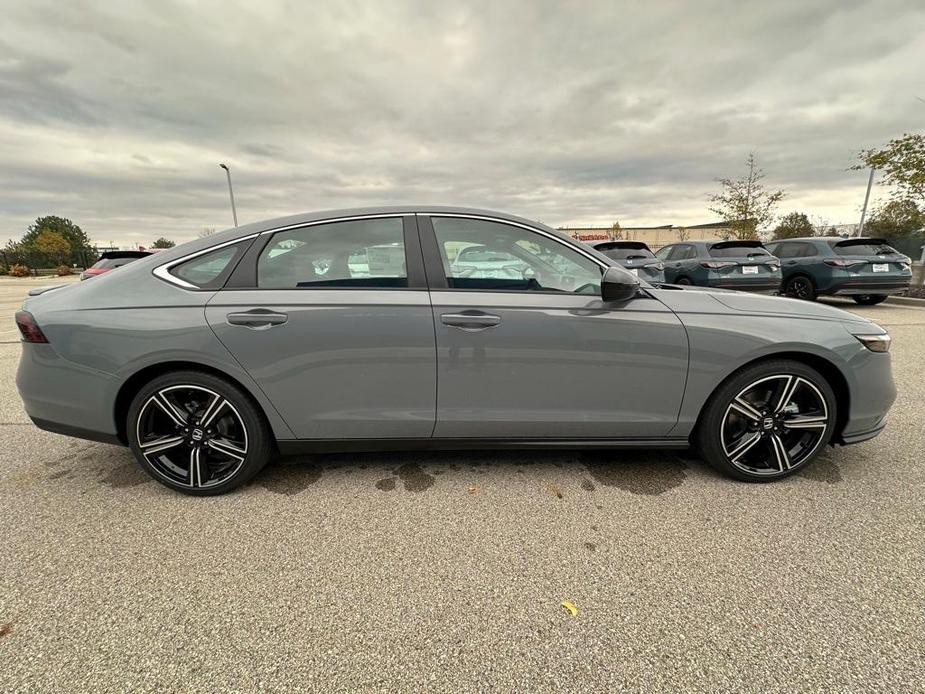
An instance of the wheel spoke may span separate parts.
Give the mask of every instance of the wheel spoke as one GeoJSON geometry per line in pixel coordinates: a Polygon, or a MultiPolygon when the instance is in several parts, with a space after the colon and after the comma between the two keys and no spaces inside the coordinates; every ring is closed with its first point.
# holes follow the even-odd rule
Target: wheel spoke
{"type": "Polygon", "coordinates": [[[182,444],[184,439],[182,436],[168,436],[138,444],[145,455],[149,455],[173,448],[182,444]]]}
{"type": "Polygon", "coordinates": [[[762,419],[762,415],[759,411],[746,401],[740,396],[736,397],[731,406],[734,409],[754,421],[757,422],[762,419]]]}
{"type": "Polygon", "coordinates": [[[167,399],[163,392],[158,392],[153,399],[154,403],[178,426],[185,426],[188,415],[182,412],[167,399]]]}
{"type": "Polygon", "coordinates": [[[828,418],[825,416],[798,416],[793,418],[783,420],[783,426],[789,429],[824,429],[828,423],[828,418]]]}
{"type": "Polygon", "coordinates": [[[207,442],[207,446],[210,448],[236,460],[242,461],[246,454],[246,450],[232,443],[226,439],[212,439],[207,442]]]}
{"type": "Polygon", "coordinates": [[[743,437],[745,441],[740,441],[736,448],[731,451],[727,451],[727,454],[733,462],[737,461],[740,458],[758,443],[761,439],[761,435],[755,431],[750,437],[743,437]]]}
{"type": "Polygon", "coordinates": [[[208,481],[208,470],[206,462],[203,458],[199,446],[191,449],[189,463],[190,486],[197,487],[203,486],[204,483],[208,481]]]}
{"type": "Polygon", "coordinates": [[[778,468],[782,472],[790,468],[791,462],[788,452],[781,438],[775,433],[770,436],[771,445],[778,468]]]}
{"type": "Polygon", "coordinates": [[[796,390],[801,383],[801,379],[799,377],[787,376],[781,393],[781,396],[774,410],[775,413],[779,413],[784,410],[793,398],[796,390]]]}
{"type": "Polygon", "coordinates": [[[207,408],[202,417],[200,422],[200,426],[207,427],[213,422],[221,411],[229,402],[217,395],[216,395],[207,408]]]}

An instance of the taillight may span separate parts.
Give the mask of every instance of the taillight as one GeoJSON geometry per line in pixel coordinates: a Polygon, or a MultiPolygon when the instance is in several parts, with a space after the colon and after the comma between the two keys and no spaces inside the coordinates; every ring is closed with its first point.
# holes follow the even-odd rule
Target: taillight
{"type": "Polygon", "coordinates": [[[780,268],[781,265],[779,260],[772,260],[765,263],[770,267],[776,269],[780,268]]]}
{"type": "Polygon", "coordinates": [[[834,259],[829,258],[824,259],[824,263],[831,266],[844,268],[866,263],[868,261],[860,260],[834,259]]]}
{"type": "Polygon", "coordinates": [[[658,262],[660,263],[656,263],[653,267],[657,270],[660,271],[664,271],[665,266],[663,262],[658,262]]]}
{"type": "Polygon", "coordinates": [[[15,315],[15,320],[25,342],[34,343],[47,343],[48,341],[35,320],[34,316],[28,311],[20,310],[15,315]]]}
{"type": "Polygon", "coordinates": [[[718,269],[724,267],[734,266],[739,264],[733,261],[708,261],[699,263],[701,266],[708,269],[718,269]]]}

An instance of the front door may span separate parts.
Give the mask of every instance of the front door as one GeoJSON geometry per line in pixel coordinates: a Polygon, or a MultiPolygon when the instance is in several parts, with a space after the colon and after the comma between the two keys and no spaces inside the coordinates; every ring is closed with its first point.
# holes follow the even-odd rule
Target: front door
{"type": "Polygon", "coordinates": [[[678,318],[656,299],[645,296],[617,306],[600,298],[601,265],[551,234],[516,223],[468,217],[433,215],[419,218],[436,329],[438,387],[436,437],[547,438],[650,438],[664,436],[675,425],[686,379],[688,352],[686,333],[678,318]]]}
{"type": "Polygon", "coordinates": [[[435,422],[435,342],[432,313],[425,282],[414,216],[394,216],[321,223],[277,232],[267,239],[260,238],[243,262],[255,265],[235,270],[253,278],[249,286],[222,289],[208,304],[205,316],[220,340],[259,384],[298,438],[310,439],[430,437],[435,422]]]}

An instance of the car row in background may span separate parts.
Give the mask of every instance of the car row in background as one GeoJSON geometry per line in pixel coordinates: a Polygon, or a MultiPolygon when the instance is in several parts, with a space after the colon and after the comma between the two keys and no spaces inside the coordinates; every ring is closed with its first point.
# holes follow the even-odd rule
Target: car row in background
{"type": "Polygon", "coordinates": [[[806,300],[814,300],[821,295],[849,296],[860,305],[870,305],[882,302],[890,295],[906,292],[911,282],[911,259],[895,250],[883,239],[871,238],[813,237],[772,241],[765,245],[758,241],[685,241],[668,245],[653,253],[645,243],[638,241],[604,241],[591,244],[595,249],[613,259],[636,275],[652,283],[663,283],[782,294],[806,300]]]}
{"type": "Polygon", "coordinates": [[[141,258],[151,255],[153,251],[131,250],[124,251],[108,251],[103,253],[97,262],[79,274],[79,279],[83,281],[118,268],[141,258]]]}
{"type": "Polygon", "coordinates": [[[797,298],[813,300],[820,295],[850,296],[857,304],[868,305],[880,303],[890,295],[905,292],[911,284],[911,259],[895,250],[884,239],[870,238],[813,237],[809,238],[797,238],[767,243],[767,249],[781,260],[783,277],[782,292],[797,298]]]}

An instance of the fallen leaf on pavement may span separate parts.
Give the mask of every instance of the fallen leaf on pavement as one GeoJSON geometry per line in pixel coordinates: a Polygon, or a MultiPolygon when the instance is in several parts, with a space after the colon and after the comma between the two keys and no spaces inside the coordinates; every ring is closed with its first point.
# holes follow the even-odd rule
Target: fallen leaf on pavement
{"type": "Polygon", "coordinates": [[[576,606],[570,601],[566,600],[561,603],[561,606],[567,610],[568,610],[572,617],[577,616],[578,610],[576,606]]]}

